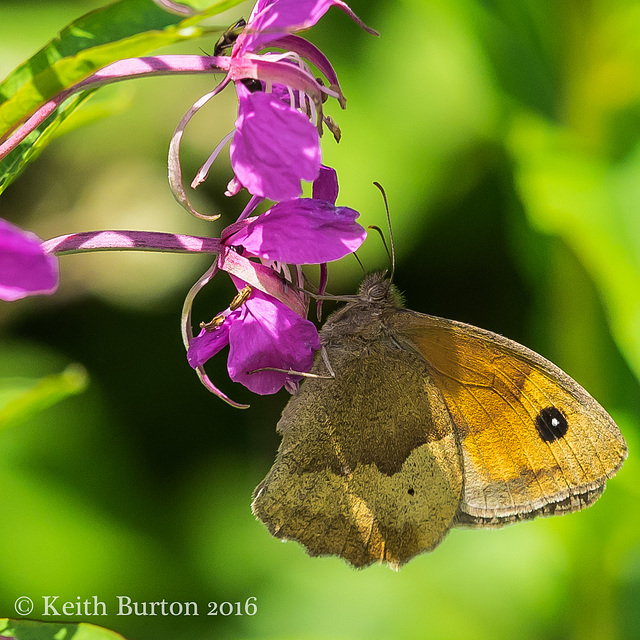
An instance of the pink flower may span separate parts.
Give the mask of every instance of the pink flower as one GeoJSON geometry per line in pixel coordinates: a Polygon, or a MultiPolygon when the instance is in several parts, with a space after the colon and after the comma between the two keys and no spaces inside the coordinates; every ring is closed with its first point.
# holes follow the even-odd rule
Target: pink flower
{"type": "Polygon", "coordinates": [[[25,231],[11,224],[5,220],[0,219],[0,299],[7,301],[14,301],[32,295],[46,295],[53,294],[58,288],[59,280],[58,263],[56,257],[50,254],[43,248],[41,239],[31,232],[25,231]]]}
{"type": "Polygon", "coordinates": [[[244,187],[252,194],[278,201],[294,198],[302,193],[301,180],[312,181],[317,177],[321,163],[320,140],[318,132],[306,115],[288,105],[273,94],[260,91],[252,94],[241,82],[237,87],[239,103],[238,117],[235,123],[235,132],[230,148],[230,157],[235,176],[228,186],[227,195],[232,195],[244,187]]]}
{"type": "Polygon", "coordinates": [[[296,197],[302,194],[301,180],[312,181],[318,176],[321,160],[319,140],[323,121],[339,136],[339,129],[331,120],[323,117],[322,107],[323,97],[330,96],[338,99],[343,108],[345,103],[335,72],[325,55],[312,44],[292,33],[314,26],[332,5],[339,7],[364,27],[345,3],[338,0],[258,0],[244,30],[238,37],[232,50],[229,76],[236,84],[239,101],[238,119],[230,151],[232,165],[235,175],[228,188],[229,195],[244,187],[252,194],[279,201],[296,197]],[[313,76],[306,61],[310,62],[324,74],[328,84],[327,88],[313,76]],[[267,53],[258,55],[266,46],[288,49],[284,54],[267,53]],[[316,127],[309,119],[309,114],[316,119],[316,127]]]}
{"type": "MultiPolygon", "coordinates": [[[[198,108],[230,82],[235,82],[239,104],[230,150],[230,155],[234,176],[227,188],[227,195],[234,195],[245,187],[252,195],[276,201],[282,201],[301,196],[302,190],[301,181],[314,181],[319,175],[321,163],[320,139],[324,123],[339,140],[341,131],[332,119],[323,114],[323,104],[327,97],[334,97],[344,109],[346,102],[340,88],[337,76],[327,57],[314,45],[293,33],[313,26],[332,5],[339,7],[371,33],[377,33],[362,24],[345,3],[338,0],[259,0],[256,5],[243,31],[238,35],[227,63],[223,64],[220,57],[220,66],[228,67],[227,77],[219,87],[196,104],[198,108]],[[311,69],[311,65],[320,71],[326,82],[317,79],[311,69]],[[265,47],[281,49],[285,52],[264,51],[265,47]]],[[[194,188],[206,178],[210,167],[223,145],[219,145],[191,183],[194,188]]],[[[178,137],[196,108],[195,104],[177,132],[178,137]]],[[[186,201],[178,181],[174,179],[179,201],[186,201]]]]}
{"type": "Polygon", "coordinates": [[[263,214],[232,226],[233,230],[243,225],[228,237],[222,234],[222,243],[237,247],[242,246],[244,254],[275,262],[295,264],[318,264],[337,260],[357,250],[367,236],[364,228],[355,221],[360,213],[348,207],[339,207],[328,202],[311,198],[300,198],[276,204],[263,214]]]}
{"type": "MultiPolygon", "coordinates": [[[[229,343],[228,370],[231,379],[242,384],[255,393],[264,395],[274,393],[284,386],[293,391],[301,377],[277,371],[264,371],[252,372],[263,367],[273,367],[286,370],[306,372],[311,368],[315,351],[320,348],[318,333],[313,323],[301,317],[274,298],[255,289],[241,307],[228,315],[220,326],[209,330],[205,328],[191,341],[187,356],[190,365],[195,368],[203,364],[229,343]]],[[[240,279],[233,279],[237,287],[243,288],[244,284],[240,279]]]]}
{"type": "Polygon", "coordinates": [[[339,0],[257,0],[244,32],[238,37],[234,48],[241,54],[258,51],[284,35],[308,29],[317,23],[332,5],[341,9],[362,26],[361,22],[351,10],[346,3],[339,0]]]}
{"type": "MultiPolygon", "coordinates": [[[[192,367],[199,368],[228,344],[230,348],[227,366],[231,379],[260,394],[274,393],[284,386],[293,392],[301,377],[287,371],[308,372],[312,365],[314,352],[321,347],[315,326],[300,314],[307,309],[304,295],[296,292],[294,300],[298,303],[295,310],[280,300],[276,290],[261,290],[254,285],[248,290],[237,265],[241,262],[248,275],[252,269],[266,268],[249,260],[256,257],[283,270],[290,263],[297,270],[301,264],[318,264],[336,260],[356,250],[366,237],[366,231],[355,221],[359,214],[355,210],[315,199],[296,199],[276,204],[264,214],[233,225],[223,232],[218,267],[229,272],[238,291],[251,291],[240,306],[232,305],[216,317],[216,321],[204,326],[199,335],[190,340],[187,358],[192,367]],[[265,367],[281,369],[285,371],[254,371],[265,367]]],[[[263,289],[266,278],[260,280],[263,289]]]]}

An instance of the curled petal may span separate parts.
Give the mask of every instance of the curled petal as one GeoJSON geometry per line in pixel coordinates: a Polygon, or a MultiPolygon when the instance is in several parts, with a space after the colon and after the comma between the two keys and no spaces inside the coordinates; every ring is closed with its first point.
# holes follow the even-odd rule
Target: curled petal
{"type": "Polygon", "coordinates": [[[355,221],[360,213],[348,207],[337,207],[329,202],[308,198],[280,202],[263,214],[253,219],[226,241],[227,244],[241,246],[250,254],[274,261],[295,264],[318,264],[339,259],[358,249],[366,237],[366,230],[355,221]]]}
{"type": "Polygon", "coordinates": [[[243,186],[235,176],[229,181],[229,182],[225,191],[225,196],[230,197],[234,196],[242,190],[243,186]]]}
{"type": "Polygon", "coordinates": [[[184,346],[188,351],[190,343],[193,338],[193,329],[191,323],[192,306],[195,298],[205,285],[216,275],[218,268],[216,260],[198,280],[191,288],[184,301],[181,316],[181,333],[184,346]]]}
{"type": "Polygon", "coordinates": [[[189,16],[194,14],[197,12],[190,7],[174,1],[170,0],[153,0],[154,3],[160,6],[168,11],[177,15],[185,15],[189,16]]]}
{"type": "Polygon", "coordinates": [[[191,339],[187,353],[187,358],[190,365],[194,369],[205,364],[211,358],[229,344],[229,337],[230,327],[241,317],[241,310],[238,309],[227,316],[224,321],[220,326],[208,330],[203,328],[198,336],[191,339]]]}
{"type": "Polygon", "coordinates": [[[281,372],[269,371],[251,372],[264,367],[272,367],[289,370],[308,372],[313,364],[314,352],[321,347],[317,331],[313,323],[300,317],[290,309],[274,299],[255,291],[242,307],[243,315],[242,322],[235,322],[231,325],[229,334],[230,346],[228,369],[231,379],[242,384],[252,391],[262,395],[275,393],[286,384],[289,388],[298,381],[301,377],[281,372]]]}
{"type": "Polygon", "coordinates": [[[12,301],[33,295],[41,295],[52,294],[57,290],[59,282],[58,262],[56,257],[46,252],[42,245],[41,239],[31,232],[25,231],[0,218],[0,299],[7,301],[12,301]]]}
{"type": "Polygon", "coordinates": [[[329,60],[321,50],[307,40],[299,36],[289,35],[272,42],[269,46],[281,48],[296,52],[300,56],[311,62],[325,77],[329,83],[329,86],[336,91],[342,108],[346,108],[346,101],[340,89],[337,75],[329,60]]]}
{"type": "Polygon", "coordinates": [[[203,96],[193,104],[181,120],[175,130],[170,143],[168,158],[168,176],[171,189],[175,199],[188,211],[193,215],[198,218],[211,221],[220,217],[219,215],[209,216],[199,213],[192,205],[185,190],[182,179],[182,172],[180,162],[180,147],[185,128],[194,115],[212,98],[220,92],[226,85],[228,81],[224,79],[214,90],[203,96]]]}
{"type": "Polygon", "coordinates": [[[202,366],[200,366],[195,369],[198,376],[205,388],[234,408],[239,408],[243,409],[249,407],[249,405],[236,402],[230,398],[214,385],[207,375],[202,366]]]}
{"type": "Polygon", "coordinates": [[[273,40],[286,33],[307,29],[316,24],[333,4],[345,12],[363,28],[372,34],[377,35],[375,31],[365,26],[352,11],[345,2],[338,0],[265,0],[256,4],[248,23],[248,27],[238,39],[236,46],[239,54],[260,50],[273,40]]]}
{"type": "Polygon", "coordinates": [[[301,180],[312,181],[318,176],[321,160],[318,131],[306,116],[270,94],[262,92],[251,93],[243,92],[239,85],[239,108],[236,130],[230,149],[231,162],[238,182],[253,195],[262,196],[275,201],[287,200],[298,196],[302,193],[301,180]]]}

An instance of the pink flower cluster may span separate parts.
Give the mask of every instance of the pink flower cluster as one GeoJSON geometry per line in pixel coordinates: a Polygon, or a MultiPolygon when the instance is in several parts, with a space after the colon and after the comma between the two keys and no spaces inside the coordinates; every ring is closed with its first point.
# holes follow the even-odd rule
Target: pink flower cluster
{"type": "MultiPolygon", "coordinates": [[[[320,138],[324,125],[339,139],[339,127],[323,111],[323,103],[329,96],[346,105],[335,73],[325,54],[295,32],[312,27],[333,4],[364,26],[341,0],[258,0],[244,29],[238,29],[221,50],[231,46],[231,55],[209,56],[212,65],[227,75],[212,92],[197,101],[180,123],[173,138],[169,158],[170,183],[176,197],[190,212],[205,218],[191,207],[183,185],[178,151],[184,130],[194,113],[229,84],[235,85],[238,99],[238,114],[233,132],[216,148],[191,185],[201,184],[224,143],[230,139],[230,158],[234,175],[227,188],[227,196],[245,190],[252,196],[242,216],[215,240],[136,231],[76,234],[43,242],[33,234],[0,219],[0,299],[12,301],[29,296],[55,293],[59,282],[57,255],[69,252],[119,248],[209,252],[216,254],[214,263],[188,294],[183,311],[182,328],[189,362],[212,393],[237,406],[209,380],[204,370],[205,362],[228,346],[228,371],[231,379],[260,394],[274,393],[284,386],[293,393],[301,377],[295,372],[308,372],[320,343],[315,325],[306,318],[310,300],[303,290],[302,265],[321,264],[323,283],[326,279],[326,264],[358,249],[367,233],[356,221],[359,214],[351,208],[336,206],[338,184],[335,171],[321,164],[320,138]],[[207,323],[202,323],[199,335],[192,335],[191,308],[195,296],[219,271],[227,271],[239,293],[232,303],[207,323]],[[249,218],[263,198],[276,202],[264,213],[249,218]],[[302,181],[313,182],[313,198],[302,198],[302,181]],[[314,78],[310,64],[324,75],[326,83],[314,78]]],[[[117,68],[122,77],[137,67],[133,61],[126,67],[121,60],[117,68]]],[[[182,68],[190,63],[173,58],[170,62],[182,68]]],[[[103,68],[100,78],[115,79],[103,68]]],[[[97,75],[80,84],[98,83],[97,75]]]]}

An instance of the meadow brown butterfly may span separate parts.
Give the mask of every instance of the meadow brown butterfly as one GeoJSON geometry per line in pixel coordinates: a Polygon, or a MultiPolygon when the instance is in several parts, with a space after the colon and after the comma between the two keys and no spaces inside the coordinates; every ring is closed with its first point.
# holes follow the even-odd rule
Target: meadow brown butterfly
{"type": "MultiPolygon", "coordinates": [[[[576,511],[595,502],[627,456],[626,444],[614,421],[588,393],[560,369],[536,353],[497,334],[458,322],[405,310],[393,284],[378,273],[363,280],[357,299],[331,315],[320,332],[324,353],[336,376],[332,379],[308,378],[285,408],[277,427],[283,438],[274,465],[255,491],[252,509],[275,537],[300,541],[311,555],[337,554],[358,568],[380,560],[397,568],[417,554],[434,549],[452,527],[498,527],[521,520],[576,511]]],[[[326,375],[324,360],[318,353],[312,373],[326,375]]]]}

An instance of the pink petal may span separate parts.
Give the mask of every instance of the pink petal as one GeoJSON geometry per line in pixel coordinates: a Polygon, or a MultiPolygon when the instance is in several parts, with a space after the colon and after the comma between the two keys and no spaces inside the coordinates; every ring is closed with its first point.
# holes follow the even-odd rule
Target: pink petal
{"type": "Polygon", "coordinates": [[[270,46],[284,49],[295,52],[301,57],[312,63],[325,77],[330,85],[338,86],[339,84],[337,75],[330,61],[320,49],[304,38],[294,35],[286,35],[272,42],[270,46]]]}
{"type": "Polygon", "coordinates": [[[318,132],[307,116],[285,104],[274,96],[261,91],[247,94],[238,86],[240,102],[235,134],[230,147],[231,162],[237,179],[251,194],[278,201],[294,198],[302,193],[301,180],[312,181],[318,176],[321,160],[318,132]]]}
{"type": "Polygon", "coordinates": [[[308,372],[313,364],[314,352],[320,348],[318,333],[313,323],[299,316],[284,305],[258,291],[254,291],[251,298],[243,305],[244,314],[243,321],[233,323],[230,330],[230,349],[228,363],[228,369],[231,379],[242,384],[252,391],[262,395],[275,393],[287,383],[299,380],[299,376],[295,376],[285,373],[269,371],[248,373],[263,367],[273,367],[308,372]]]}
{"type": "Polygon", "coordinates": [[[41,239],[31,232],[25,231],[0,218],[0,299],[12,301],[32,295],[39,295],[52,294],[57,290],[59,283],[58,261],[56,257],[48,253],[43,249],[41,239]]]}
{"type": "Polygon", "coordinates": [[[321,165],[320,172],[313,184],[313,190],[312,194],[314,199],[323,200],[335,204],[338,194],[339,189],[336,171],[332,168],[324,165],[321,165]]]}
{"type": "Polygon", "coordinates": [[[288,32],[304,30],[316,24],[332,5],[336,5],[351,15],[352,13],[346,5],[338,0],[264,0],[257,3],[248,22],[247,29],[238,39],[233,55],[241,55],[246,52],[256,52],[263,48],[270,42],[288,32]]]}
{"type": "Polygon", "coordinates": [[[199,335],[195,337],[190,341],[187,353],[187,358],[190,366],[195,369],[196,367],[204,365],[208,360],[229,344],[229,333],[231,325],[237,320],[241,314],[240,308],[228,315],[220,326],[210,330],[202,329],[199,335]]]}
{"type": "Polygon", "coordinates": [[[296,199],[278,203],[262,215],[256,217],[243,228],[225,240],[225,244],[243,247],[248,253],[265,259],[294,264],[318,264],[339,259],[358,249],[366,237],[366,230],[355,221],[360,213],[348,207],[337,207],[329,202],[309,198],[296,199]]]}

